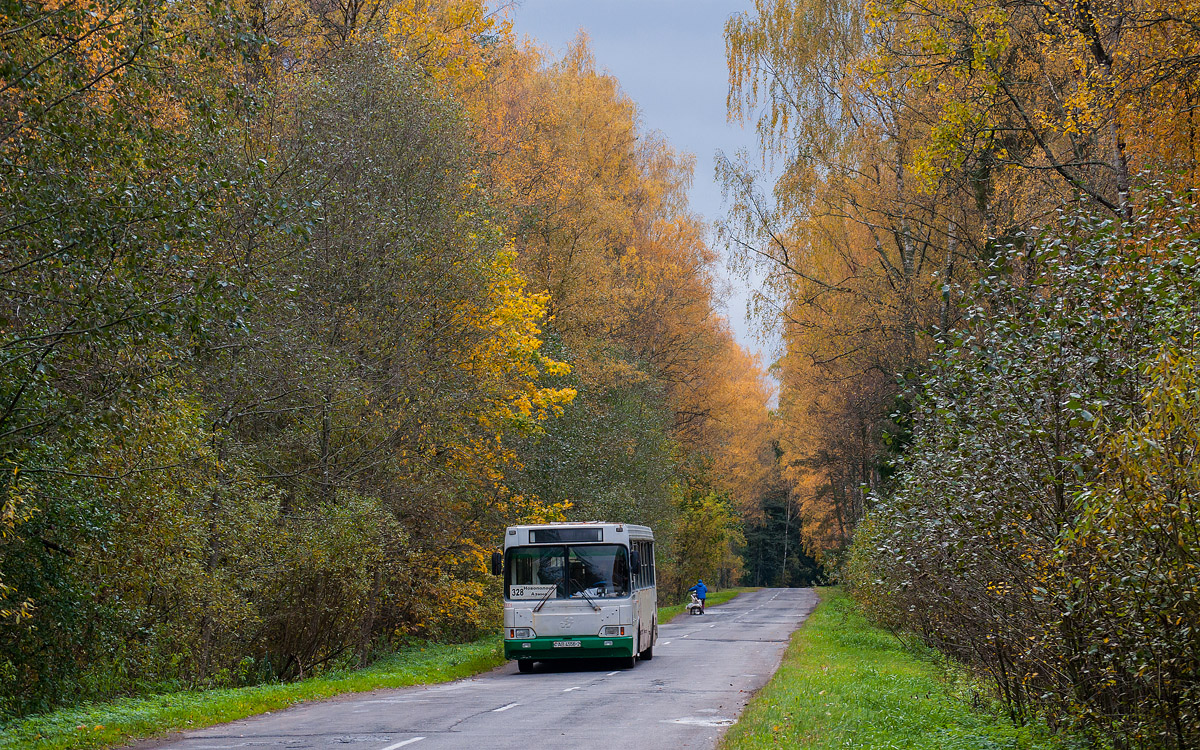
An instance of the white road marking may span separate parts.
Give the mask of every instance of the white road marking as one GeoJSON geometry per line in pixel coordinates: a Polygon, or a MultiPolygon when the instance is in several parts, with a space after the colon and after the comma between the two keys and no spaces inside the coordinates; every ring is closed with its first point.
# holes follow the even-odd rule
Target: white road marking
{"type": "Polygon", "coordinates": [[[733,719],[717,717],[684,717],[674,720],[663,720],[663,723],[672,723],[699,726],[708,726],[712,727],[723,726],[729,726],[735,723],[733,719]]]}
{"type": "Polygon", "coordinates": [[[493,712],[502,712],[510,709],[515,707],[520,704],[514,702],[493,710],[493,712]]]}
{"type": "Polygon", "coordinates": [[[426,737],[416,737],[393,744],[381,749],[382,750],[397,750],[397,749],[423,740],[426,737]]]}
{"type": "Polygon", "coordinates": [[[616,675],[620,673],[620,670],[619,670],[608,673],[606,676],[612,676],[616,675]]]}
{"type": "Polygon", "coordinates": [[[568,688],[563,691],[564,692],[568,692],[580,689],[582,687],[580,686],[576,686],[574,687],[568,688]]]}
{"type": "Polygon", "coordinates": [[[665,641],[660,644],[661,645],[665,646],[666,645],[670,645],[671,641],[665,641]]]}

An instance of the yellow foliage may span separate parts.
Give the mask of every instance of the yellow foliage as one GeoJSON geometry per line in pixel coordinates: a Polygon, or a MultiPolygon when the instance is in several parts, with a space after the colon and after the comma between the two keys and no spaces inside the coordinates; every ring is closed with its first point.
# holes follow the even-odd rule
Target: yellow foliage
{"type": "Polygon", "coordinates": [[[465,311],[487,335],[481,336],[466,365],[480,382],[490,382],[498,386],[488,408],[476,416],[483,425],[497,426],[513,420],[531,425],[562,412],[562,407],[576,396],[575,389],[541,387],[537,383],[542,367],[550,375],[564,375],[570,372],[570,365],[537,353],[542,344],[540,322],[544,316],[548,300],[548,294],[527,294],[524,288],[525,279],[515,266],[516,253],[511,250],[497,255],[492,269],[494,275],[489,297],[496,303],[490,311],[465,311]]]}
{"type": "Polygon", "coordinates": [[[487,80],[496,50],[502,50],[511,44],[512,34],[511,23],[480,0],[397,0],[388,13],[387,38],[397,55],[416,64],[434,81],[448,86],[469,104],[473,98],[470,94],[487,80]]]}

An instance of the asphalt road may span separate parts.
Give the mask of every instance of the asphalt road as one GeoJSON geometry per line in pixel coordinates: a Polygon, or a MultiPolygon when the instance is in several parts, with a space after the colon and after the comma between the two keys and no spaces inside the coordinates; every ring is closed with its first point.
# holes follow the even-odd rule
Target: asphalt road
{"type": "Polygon", "coordinates": [[[329,701],[303,704],[282,711],[177,735],[138,747],[180,750],[231,750],[237,748],[350,748],[354,750],[445,750],[631,748],[714,748],[723,730],[734,722],[752,695],[776,670],[790,634],[803,622],[818,600],[812,589],[768,589],[743,595],[698,617],[685,614],[662,626],[653,659],[624,670],[609,662],[574,662],[538,663],[531,674],[518,674],[515,661],[480,676],[445,684],[358,694],[329,701]]]}

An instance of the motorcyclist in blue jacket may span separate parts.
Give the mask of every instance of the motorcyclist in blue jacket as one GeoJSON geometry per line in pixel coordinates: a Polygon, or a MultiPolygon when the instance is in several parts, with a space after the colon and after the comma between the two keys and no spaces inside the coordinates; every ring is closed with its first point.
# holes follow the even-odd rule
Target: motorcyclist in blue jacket
{"type": "Polygon", "coordinates": [[[698,579],[697,584],[689,588],[688,591],[695,593],[701,604],[701,614],[704,614],[704,608],[707,591],[707,588],[702,579],[698,579]]]}

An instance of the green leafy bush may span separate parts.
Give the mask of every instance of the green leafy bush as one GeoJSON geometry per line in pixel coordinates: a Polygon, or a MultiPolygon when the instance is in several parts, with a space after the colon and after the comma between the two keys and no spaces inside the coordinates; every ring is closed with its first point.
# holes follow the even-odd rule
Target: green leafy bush
{"type": "Polygon", "coordinates": [[[1102,736],[1145,747],[1193,747],[1200,739],[1200,717],[1196,714],[1200,668],[1197,558],[1200,548],[1192,501],[1196,478],[1196,344],[1200,329],[1199,237],[1192,205],[1161,190],[1151,190],[1147,209],[1127,223],[1089,214],[1065,217],[1061,228],[1007,246],[967,300],[967,325],[940,349],[915,395],[914,440],[895,492],[882,498],[857,536],[849,568],[856,592],[885,623],[921,633],[931,644],[990,673],[1015,719],[1045,711],[1057,722],[1084,725],[1102,736]]]}

